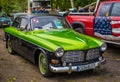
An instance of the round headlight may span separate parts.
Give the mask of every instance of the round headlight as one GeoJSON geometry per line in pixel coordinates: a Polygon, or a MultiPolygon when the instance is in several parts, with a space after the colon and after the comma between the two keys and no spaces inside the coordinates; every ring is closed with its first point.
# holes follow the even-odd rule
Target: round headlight
{"type": "Polygon", "coordinates": [[[106,42],[105,44],[104,42],[101,46],[100,50],[101,48],[101,52],[102,50],[104,52],[107,48],[106,42]]]}
{"type": "Polygon", "coordinates": [[[56,50],[56,54],[55,52],[56,57],[62,57],[64,53],[64,49],[60,47],[59,46],[56,50]]]}

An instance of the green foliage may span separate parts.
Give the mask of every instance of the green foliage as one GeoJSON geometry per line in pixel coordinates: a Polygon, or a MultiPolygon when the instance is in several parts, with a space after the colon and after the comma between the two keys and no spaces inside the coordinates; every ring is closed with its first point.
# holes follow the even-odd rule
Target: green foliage
{"type": "MultiPolygon", "coordinates": [[[[70,0],[51,0],[52,6],[53,9],[59,7],[61,11],[67,10],[67,9],[71,8],[70,0]]],[[[98,0],[72,0],[74,1],[74,5],[77,9],[78,7],[79,6],[84,7],[85,6],[97,1],[98,0]]],[[[103,1],[105,0],[101,0],[99,1],[103,1]]]]}
{"type": "MultiPolygon", "coordinates": [[[[2,7],[2,11],[7,12],[5,13],[9,13],[13,11],[14,10],[18,10],[16,11],[22,12],[26,10],[27,8],[27,6],[28,0],[0,0],[0,12],[2,7]]],[[[53,9],[58,8],[59,7],[61,11],[64,11],[69,9],[70,8],[71,8],[70,0],[51,0],[51,4],[53,9]]],[[[77,8],[79,6],[83,7],[84,6],[96,1],[97,0],[73,0],[74,2],[74,6],[77,8]]],[[[102,1],[104,0],[100,0],[102,1]]]]}
{"type": "Polygon", "coordinates": [[[71,8],[70,1],[71,0],[51,0],[53,10],[54,9],[59,7],[61,11],[64,11],[70,8],[71,8]]]}
{"type": "MultiPolygon", "coordinates": [[[[27,0],[0,0],[0,8],[2,8],[2,12],[3,11],[7,13],[9,13],[13,11],[13,10],[24,11],[27,9],[27,0]]],[[[0,9],[0,11],[1,11],[1,10],[0,9]]]]}
{"type": "MultiPolygon", "coordinates": [[[[74,0],[75,7],[81,6],[82,7],[83,7],[92,3],[98,1],[96,0],[74,0]]],[[[99,0],[102,1],[106,1],[104,0],[99,0]]]]}
{"type": "Polygon", "coordinates": [[[75,6],[78,7],[79,6],[84,7],[84,6],[96,1],[97,0],[74,0],[75,6]]]}

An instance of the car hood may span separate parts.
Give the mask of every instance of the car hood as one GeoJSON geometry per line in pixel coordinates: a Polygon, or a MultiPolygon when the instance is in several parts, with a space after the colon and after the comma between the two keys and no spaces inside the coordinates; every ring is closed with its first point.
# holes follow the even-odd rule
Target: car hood
{"type": "Polygon", "coordinates": [[[92,37],[82,34],[80,34],[71,29],[56,29],[44,30],[40,30],[28,31],[30,32],[26,31],[20,31],[19,29],[12,27],[8,27],[10,28],[5,28],[4,31],[9,33],[10,34],[15,36],[28,42],[43,48],[52,52],[56,52],[55,51],[58,47],[62,47],[65,51],[72,50],[87,50],[87,49],[100,47],[102,43],[102,41],[92,37]]]}
{"type": "Polygon", "coordinates": [[[103,43],[101,41],[92,37],[85,35],[77,33],[74,31],[70,29],[63,29],[57,30],[56,29],[52,30],[38,31],[35,31],[31,32],[30,37],[34,38],[35,41],[35,38],[37,42],[41,44],[40,45],[44,46],[44,47],[53,51],[55,51],[56,48],[60,46],[61,47],[65,50],[83,50],[92,48],[101,47],[99,46],[103,43]]]}

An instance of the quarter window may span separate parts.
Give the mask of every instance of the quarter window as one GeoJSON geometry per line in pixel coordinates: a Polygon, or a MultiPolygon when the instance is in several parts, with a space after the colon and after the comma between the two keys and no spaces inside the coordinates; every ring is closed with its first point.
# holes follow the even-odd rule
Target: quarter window
{"type": "Polygon", "coordinates": [[[26,29],[28,21],[26,18],[22,18],[21,21],[20,28],[26,29]]]}

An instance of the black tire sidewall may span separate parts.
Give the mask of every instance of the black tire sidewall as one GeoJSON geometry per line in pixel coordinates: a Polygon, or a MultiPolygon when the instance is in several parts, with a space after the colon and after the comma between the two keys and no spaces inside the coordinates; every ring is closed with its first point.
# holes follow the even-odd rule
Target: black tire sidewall
{"type": "Polygon", "coordinates": [[[14,51],[12,47],[12,45],[10,45],[11,41],[10,36],[7,40],[7,41],[6,45],[8,49],[10,47],[11,48],[11,52],[8,50],[9,53],[12,54],[14,53],[14,51]]]}
{"type": "MultiPolygon", "coordinates": [[[[43,75],[45,77],[51,77],[52,75],[52,73],[49,68],[49,61],[48,63],[49,59],[48,57],[45,53],[41,52],[39,55],[39,57],[41,53],[45,56],[47,64],[46,73],[44,74],[41,73],[40,68],[39,66],[39,70],[42,76],[43,75]]],[[[38,63],[40,66],[39,62],[40,60],[38,58],[38,63]]]]}
{"type": "Polygon", "coordinates": [[[82,29],[84,28],[75,28],[74,30],[79,33],[85,34],[84,30],[82,29]]]}

